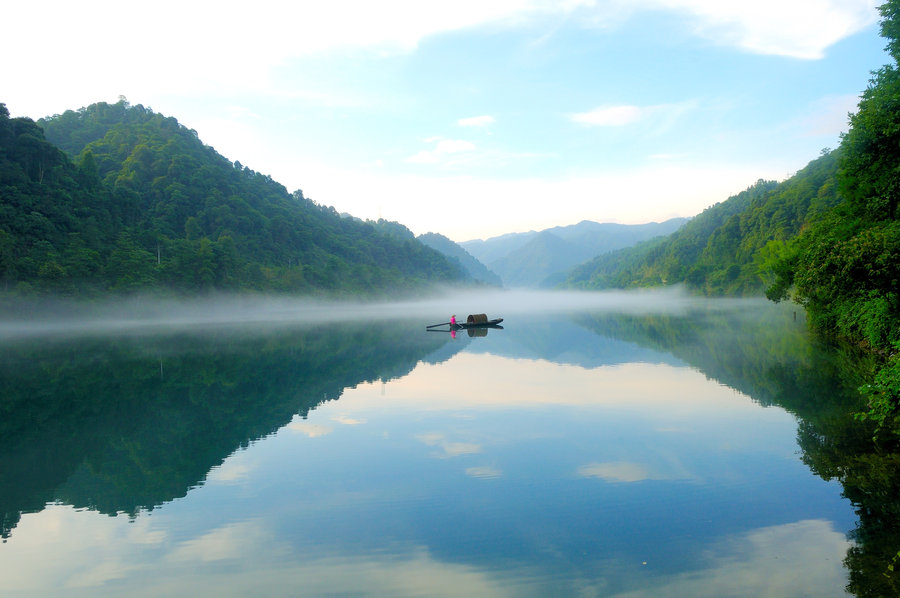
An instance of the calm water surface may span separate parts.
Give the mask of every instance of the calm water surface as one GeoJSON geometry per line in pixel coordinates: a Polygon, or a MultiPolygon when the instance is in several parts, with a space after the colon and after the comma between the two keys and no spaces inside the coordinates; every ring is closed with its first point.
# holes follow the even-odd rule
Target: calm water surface
{"type": "Polygon", "coordinates": [[[844,356],[813,343],[789,307],[708,302],[676,313],[626,314],[586,309],[529,318],[510,309],[503,327],[481,336],[424,331],[445,314],[409,323],[236,325],[75,335],[7,338],[0,361],[0,510],[4,540],[0,547],[0,594],[11,596],[325,596],[843,596],[876,575],[847,556],[863,523],[839,478],[820,474],[839,459],[823,450],[829,434],[866,436],[853,421],[855,380],[844,356]]]}

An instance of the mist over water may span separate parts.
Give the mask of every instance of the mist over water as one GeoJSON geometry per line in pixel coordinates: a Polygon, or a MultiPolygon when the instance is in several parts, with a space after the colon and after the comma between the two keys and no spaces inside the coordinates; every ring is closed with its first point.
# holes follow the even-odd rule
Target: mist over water
{"type": "Polygon", "coordinates": [[[632,314],[683,314],[693,310],[750,310],[770,304],[764,299],[712,299],[694,296],[678,286],[659,290],[607,291],[598,292],[530,290],[466,290],[448,289],[433,296],[387,301],[326,300],[277,296],[207,296],[202,298],[180,299],[135,296],[85,303],[62,299],[43,300],[23,313],[0,315],[0,341],[34,337],[83,335],[167,333],[186,329],[250,325],[257,327],[299,327],[337,323],[402,321],[406,323],[419,321],[424,326],[447,321],[452,313],[463,320],[467,314],[485,313],[491,318],[502,317],[507,321],[584,311],[632,314]]]}

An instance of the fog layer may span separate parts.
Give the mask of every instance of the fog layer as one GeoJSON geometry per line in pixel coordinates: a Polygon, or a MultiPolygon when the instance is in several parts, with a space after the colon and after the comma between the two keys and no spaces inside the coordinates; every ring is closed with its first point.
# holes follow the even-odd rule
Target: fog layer
{"type": "Polygon", "coordinates": [[[290,327],[357,322],[384,322],[393,320],[430,325],[448,321],[452,314],[463,320],[468,314],[485,313],[491,318],[504,318],[507,324],[525,323],[532,318],[585,311],[634,314],[683,313],[696,309],[746,310],[767,305],[765,299],[714,299],[692,296],[679,287],[658,290],[586,292],[570,291],[518,290],[447,291],[431,297],[391,301],[327,301],[304,298],[245,296],[219,296],[194,299],[167,299],[136,297],[88,303],[59,300],[45,300],[17,313],[0,316],[0,341],[47,335],[62,335],[171,332],[190,328],[241,325],[290,327]]]}

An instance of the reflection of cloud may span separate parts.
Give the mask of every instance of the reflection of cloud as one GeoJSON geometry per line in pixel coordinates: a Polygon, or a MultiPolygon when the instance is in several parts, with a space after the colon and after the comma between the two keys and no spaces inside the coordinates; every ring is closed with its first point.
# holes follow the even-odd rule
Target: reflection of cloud
{"type": "Polygon", "coordinates": [[[113,517],[52,504],[39,513],[24,515],[11,542],[0,545],[0,575],[4,590],[15,595],[63,596],[81,598],[127,594],[134,598],[165,596],[226,596],[281,595],[302,581],[302,596],[346,595],[437,596],[514,596],[507,579],[499,579],[481,566],[442,562],[423,549],[412,546],[399,553],[376,553],[369,555],[319,554],[314,547],[305,552],[288,544],[257,521],[229,524],[203,532],[175,546],[160,542],[133,542],[136,535],[157,533],[148,528],[159,523],[158,518],[140,517],[132,523],[126,517],[113,517]]]}
{"type": "Polygon", "coordinates": [[[68,579],[67,586],[75,588],[80,588],[100,586],[111,581],[127,577],[128,573],[138,568],[136,564],[128,565],[114,560],[111,560],[90,566],[78,572],[68,579]]]}
{"type": "Polygon", "coordinates": [[[303,421],[294,421],[287,425],[286,428],[293,431],[302,433],[311,438],[327,435],[332,431],[332,428],[303,421]]]}
{"type": "MultiPolygon", "coordinates": [[[[748,398],[723,385],[713,384],[701,373],[691,369],[664,364],[636,363],[590,368],[558,364],[542,360],[515,359],[491,354],[459,353],[447,362],[439,364],[419,363],[411,373],[399,380],[392,381],[389,395],[381,396],[381,383],[363,383],[344,392],[341,399],[342,409],[363,414],[368,410],[411,405],[418,409],[459,411],[466,408],[470,413],[511,406],[518,408],[546,405],[612,407],[649,413],[660,418],[688,410],[702,410],[718,416],[758,412],[758,407],[748,398]],[[467,385],[464,393],[457,391],[461,375],[466,377],[467,385]],[[509,392],[509,380],[517,380],[516,393],[509,392]],[[378,396],[379,402],[373,403],[371,396],[378,396]]],[[[677,422],[667,417],[660,426],[676,427],[677,422]]]]}
{"type": "Polygon", "coordinates": [[[252,470],[250,466],[244,463],[239,463],[232,460],[227,460],[218,466],[212,468],[206,476],[207,482],[221,482],[225,483],[234,482],[246,478],[247,474],[252,470]]]}
{"type": "Polygon", "coordinates": [[[480,466],[478,467],[470,467],[465,470],[467,476],[483,479],[492,479],[502,477],[502,471],[493,467],[487,466],[480,466]]]}
{"type": "Polygon", "coordinates": [[[607,463],[594,463],[580,467],[577,472],[580,477],[594,477],[613,482],[634,482],[654,479],[649,470],[643,465],[635,463],[623,462],[611,462],[607,463]]]}
{"type": "Polygon", "coordinates": [[[442,457],[454,457],[467,454],[476,454],[482,452],[482,446],[476,443],[460,442],[449,442],[442,433],[429,433],[416,436],[417,439],[427,445],[440,448],[443,452],[442,457]]]}
{"type": "Polygon", "coordinates": [[[845,569],[834,565],[841,562],[851,544],[842,533],[835,531],[829,521],[808,520],[788,524],[757,529],[725,540],[710,549],[708,567],[661,577],[651,586],[642,585],[641,589],[617,594],[618,598],[645,596],[680,596],[703,597],[738,596],[844,596],[843,588],[847,582],[845,569]]]}
{"type": "Polygon", "coordinates": [[[0,545],[0,578],[5,592],[47,596],[52,595],[91,595],[96,588],[109,581],[124,579],[147,565],[140,559],[134,557],[134,553],[155,552],[166,542],[166,531],[150,528],[154,521],[147,517],[139,517],[130,522],[124,517],[110,517],[93,512],[77,510],[70,505],[48,505],[38,513],[24,514],[9,541],[0,545]],[[90,592],[78,592],[77,588],[91,588],[90,592]]]}
{"type": "Polygon", "coordinates": [[[342,415],[331,417],[332,421],[346,425],[358,425],[366,423],[366,420],[362,419],[357,419],[342,415]]]}
{"type": "Polygon", "coordinates": [[[190,540],[181,544],[168,555],[168,559],[177,562],[208,562],[232,559],[243,559],[256,547],[261,548],[271,544],[272,540],[257,522],[248,521],[227,525],[190,540]]]}
{"type": "MultiPolygon", "coordinates": [[[[60,595],[82,597],[119,594],[123,587],[134,598],[168,595],[279,595],[301,583],[304,596],[349,595],[434,596],[522,596],[557,572],[529,562],[478,563],[442,562],[425,549],[398,541],[389,551],[379,550],[369,553],[322,553],[321,547],[300,542],[294,545],[260,521],[246,521],[190,532],[187,541],[170,544],[157,528],[166,518],[140,516],[132,522],[123,517],[113,517],[52,504],[39,513],[25,514],[9,544],[0,544],[0,576],[5,590],[15,595],[60,595]]],[[[809,520],[752,530],[704,545],[704,562],[694,570],[675,572],[650,560],[645,568],[614,559],[595,576],[567,581],[552,577],[558,595],[610,595],[610,587],[626,589],[618,597],[657,596],[838,596],[847,581],[841,563],[851,543],[827,521],[809,520]]]]}

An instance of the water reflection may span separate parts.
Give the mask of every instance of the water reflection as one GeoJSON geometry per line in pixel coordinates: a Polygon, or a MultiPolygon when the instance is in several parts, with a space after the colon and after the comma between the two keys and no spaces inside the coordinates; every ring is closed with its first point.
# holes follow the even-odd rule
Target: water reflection
{"type": "Polygon", "coordinates": [[[22,512],[39,511],[46,503],[59,501],[109,514],[138,512],[182,496],[203,480],[208,471],[236,449],[269,434],[323,402],[339,398],[344,389],[362,382],[405,375],[421,357],[437,350],[446,340],[412,333],[412,328],[382,323],[375,325],[333,326],[257,334],[242,327],[169,336],[77,338],[53,343],[18,343],[9,345],[0,364],[3,415],[0,427],[0,507],[2,511],[2,537],[8,537],[22,512]],[[398,345],[397,336],[407,339],[398,345]]]}
{"type": "Polygon", "coordinates": [[[711,309],[684,315],[620,315],[588,313],[533,322],[508,320],[506,330],[483,337],[422,333],[421,325],[365,324],[260,331],[236,328],[192,334],[71,339],[50,345],[12,344],[0,362],[0,505],[5,540],[0,566],[4,590],[67,590],[72,595],[189,593],[240,595],[250,591],[293,596],[299,580],[311,596],[339,592],[384,595],[545,595],[549,593],[619,595],[842,595],[848,578],[856,595],[889,595],[893,581],[883,575],[896,548],[896,453],[872,450],[868,430],[852,419],[860,360],[811,341],[789,310],[758,312],[711,309]],[[859,513],[859,523],[838,490],[822,480],[838,479],[859,513]],[[845,533],[857,525],[852,546],[845,533]]]}

